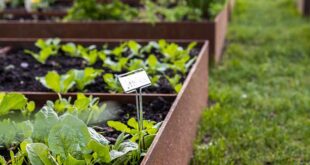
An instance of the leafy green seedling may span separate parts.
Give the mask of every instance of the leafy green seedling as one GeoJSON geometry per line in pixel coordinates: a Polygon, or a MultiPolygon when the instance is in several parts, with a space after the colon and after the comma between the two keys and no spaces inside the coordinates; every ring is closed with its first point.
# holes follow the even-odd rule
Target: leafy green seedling
{"type": "Polygon", "coordinates": [[[78,57],[80,56],[78,52],[76,44],[72,43],[68,43],[66,44],[61,46],[61,50],[66,53],[72,57],[78,57]]]}
{"type": "Polygon", "coordinates": [[[142,46],[138,43],[135,41],[131,40],[127,42],[127,45],[129,49],[131,52],[130,58],[131,57],[136,56],[140,56],[141,54],[140,55],[140,50],[142,46]]]}
{"type": "Polygon", "coordinates": [[[134,59],[130,60],[130,61],[128,65],[128,69],[129,71],[133,71],[141,68],[145,68],[145,64],[143,60],[137,59],[134,59]]]}
{"type": "Polygon", "coordinates": [[[119,58],[118,62],[115,62],[110,59],[111,58],[106,58],[104,62],[103,66],[110,68],[111,70],[116,72],[120,72],[127,67],[127,63],[129,59],[127,58],[122,57],[120,58],[119,58]]]}
{"type": "Polygon", "coordinates": [[[11,110],[20,110],[24,115],[28,115],[34,111],[35,109],[35,103],[32,101],[28,102],[27,98],[22,94],[20,93],[5,93],[1,92],[0,95],[0,116],[8,114],[11,110]]]}
{"type": "Polygon", "coordinates": [[[192,42],[192,43],[188,45],[187,49],[184,50],[183,48],[178,45],[174,43],[169,43],[164,40],[160,40],[158,41],[159,49],[161,52],[165,57],[164,61],[168,62],[172,62],[172,63],[183,58],[190,58],[189,56],[191,51],[197,44],[196,42],[192,42]]]}
{"type": "Polygon", "coordinates": [[[60,41],[61,40],[57,38],[55,39],[47,39],[49,40],[38,39],[36,43],[35,42],[36,47],[40,48],[40,52],[39,53],[35,53],[35,52],[29,50],[25,50],[25,53],[32,55],[37,61],[43,64],[45,64],[47,59],[51,56],[53,56],[57,55],[59,47],[60,41]]]}
{"type": "Polygon", "coordinates": [[[102,70],[91,68],[85,68],[84,70],[80,70],[74,69],[70,70],[68,74],[73,74],[74,76],[74,80],[76,83],[77,88],[81,91],[84,90],[85,86],[90,84],[94,82],[95,78],[99,76],[104,71],[102,70]]]}
{"type": "Polygon", "coordinates": [[[143,137],[144,142],[143,143],[145,144],[144,147],[148,148],[152,142],[152,141],[156,134],[161,124],[162,123],[157,123],[156,125],[156,122],[147,120],[143,120],[143,128],[140,133],[139,131],[139,126],[138,128],[139,123],[137,122],[135,118],[131,118],[127,121],[127,125],[117,121],[108,121],[108,126],[118,131],[130,134],[131,135],[131,139],[129,139],[133,142],[137,142],[139,139],[139,135],[141,134],[143,137]]]}
{"type": "Polygon", "coordinates": [[[176,92],[178,93],[181,89],[182,87],[182,83],[180,83],[181,77],[180,75],[176,74],[175,76],[171,78],[167,76],[165,76],[168,81],[175,91],[176,92]]]}
{"type": "Polygon", "coordinates": [[[156,56],[152,54],[147,58],[146,62],[148,67],[147,70],[147,72],[151,74],[156,74],[156,72],[161,72],[161,73],[165,72],[168,67],[168,64],[162,63],[160,63],[156,56]]]}
{"type": "Polygon", "coordinates": [[[118,93],[123,91],[121,87],[116,78],[113,74],[107,73],[108,74],[104,74],[103,77],[104,82],[108,85],[107,88],[110,91],[116,92],[118,93]]]}
{"type": "Polygon", "coordinates": [[[74,74],[68,74],[60,75],[55,71],[49,71],[46,76],[42,77],[37,77],[37,78],[45,87],[54,91],[54,92],[61,93],[67,93],[75,84],[75,80],[74,82],[75,76],[74,74]]]}

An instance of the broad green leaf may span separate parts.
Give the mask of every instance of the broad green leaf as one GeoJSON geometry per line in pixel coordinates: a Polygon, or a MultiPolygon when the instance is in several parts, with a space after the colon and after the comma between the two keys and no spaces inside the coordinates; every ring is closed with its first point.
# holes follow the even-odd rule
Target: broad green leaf
{"type": "Polygon", "coordinates": [[[154,67],[155,69],[158,63],[158,60],[155,55],[151,54],[153,55],[150,55],[147,59],[147,63],[149,66],[149,67],[153,69],[154,67]]]}
{"type": "Polygon", "coordinates": [[[130,152],[133,151],[138,150],[138,144],[133,142],[124,142],[122,143],[121,143],[118,150],[114,150],[110,151],[111,159],[111,160],[115,160],[115,159],[125,155],[130,152]]]}
{"type": "Polygon", "coordinates": [[[66,160],[65,159],[64,165],[86,165],[86,161],[85,160],[81,160],[75,159],[75,158],[70,155],[72,154],[69,154],[69,155],[66,160]]]}
{"type": "Polygon", "coordinates": [[[61,159],[64,160],[69,156],[69,154],[78,159],[81,159],[83,154],[86,152],[86,147],[88,142],[91,138],[90,133],[89,135],[88,129],[85,123],[76,117],[69,114],[66,114],[61,117],[59,122],[55,125],[53,127],[49,133],[48,138],[48,142],[50,149],[54,155],[55,154],[60,155],[61,159]]]}
{"type": "Polygon", "coordinates": [[[21,110],[25,107],[27,103],[27,99],[23,94],[17,93],[7,93],[4,96],[2,92],[0,99],[0,116],[3,115],[8,114],[10,110],[21,110]]]}
{"type": "Polygon", "coordinates": [[[80,70],[74,69],[69,71],[70,74],[71,72],[74,76],[74,79],[76,83],[77,87],[79,90],[83,90],[85,87],[87,85],[94,82],[95,78],[101,74],[102,72],[102,70],[100,70],[92,68],[85,68],[84,70],[80,70]]]}
{"type": "Polygon", "coordinates": [[[148,149],[151,145],[156,135],[157,134],[150,134],[152,135],[148,135],[144,137],[144,149],[148,149]]]}
{"type": "Polygon", "coordinates": [[[73,43],[68,43],[66,44],[61,46],[62,51],[64,51],[64,52],[69,54],[70,56],[74,57],[78,57],[79,55],[77,51],[77,48],[75,44],[73,43]]]}
{"type": "Polygon", "coordinates": [[[48,147],[45,144],[41,143],[29,143],[31,144],[27,144],[26,149],[28,156],[29,159],[31,164],[36,165],[56,165],[56,162],[51,158],[52,156],[50,155],[48,147]]]}
{"type": "Polygon", "coordinates": [[[33,112],[35,109],[35,102],[33,101],[29,101],[31,102],[28,102],[26,107],[29,112],[33,112]]]}
{"type": "Polygon", "coordinates": [[[66,74],[62,75],[60,75],[55,71],[49,71],[45,77],[38,77],[37,79],[47,88],[51,89],[55,92],[60,93],[65,93],[72,88],[75,83],[74,78],[75,78],[74,74],[70,73],[70,72],[66,74]]]}
{"type": "Polygon", "coordinates": [[[179,93],[182,88],[182,84],[180,83],[181,84],[177,84],[174,88],[177,93],[179,93]]]}
{"type": "Polygon", "coordinates": [[[104,145],[94,140],[90,140],[87,146],[90,149],[94,152],[95,155],[96,153],[97,158],[96,162],[105,163],[109,163],[111,161],[110,152],[109,154],[110,149],[109,145],[104,145]]]}
{"type": "Polygon", "coordinates": [[[137,130],[138,130],[138,123],[135,118],[130,118],[127,122],[128,125],[137,130]]]}
{"type": "Polygon", "coordinates": [[[118,131],[123,132],[130,133],[130,128],[126,125],[120,122],[116,121],[108,121],[107,123],[109,127],[113,128],[118,131]]]}
{"type": "Polygon", "coordinates": [[[0,155],[0,164],[3,165],[7,165],[7,163],[4,157],[0,155]]]}
{"type": "Polygon", "coordinates": [[[107,73],[108,74],[104,74],[103,77],[104,82],[108,85],[107,88],[108,90],[116,92],[122,92],[122,89],[115,77],[114,78],[113,74],[107,73]]]}
{"type": "Polygon", "coordinates": [[[55,111],[53,110],[52,105],[51,105],[44,106],[35,116],[34,125],[33,135],[32,136],[35,141],[46,142],[47,142],[47,138],[51,128],[57,123],[58,123],[58,117],[55,111]]]}
{"type": "Polygon", "coordinates": [[[50,71],[50,73],[49,71],[45,77],[40,77],[39,79],[42,84],[46,87],[55,91],[56,92],[60,92],[61,90],[60,79],[61,81],[60,75],[55,71],[50,71]]]}
{"type": "Polygon", "coordinates": [[[99,143],[104,145],[108,145],[110,143],[105,137],[98,133],[92,128],[88,127],[88,130],[90,134],[91,138],[99,143]]]}
{"type": "Polygon", "coordinates": [[[130,61],[128,68],[129,71],[133,71],[138,69],[145,68],[145,65],[143,60],[138,59],[134,59],[130,61]]]}
{"type": "Polygon", "coordinates": [[[12,144],[16,142],[15,137],[16,139],[17,133],[17,132],[15,128],[15,123],[8,119],[0,121],[0,146],[5,146],[9,147],[12,144]]]}
{"type": "Polygon", "coordinates": [[[141,47],[142,46],[135,41],[131,40],[130,42],[129,40],[127,44],[129,48],[134,55],[139,55],[139,50],[141,47]]]}

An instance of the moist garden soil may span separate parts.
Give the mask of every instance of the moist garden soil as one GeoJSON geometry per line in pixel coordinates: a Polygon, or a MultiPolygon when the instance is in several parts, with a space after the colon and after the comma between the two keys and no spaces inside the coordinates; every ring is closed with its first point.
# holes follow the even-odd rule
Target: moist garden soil
{"type": "MultiPolygon", "coordinates": [[[[45,64],[38,63],[31,55],[24,53],[24,48],[19,48],[5,47],[0,49],[0,91],[21,91],[44,92],[52,92],[42,85],[36,78],[44,76],[50,71],[56,70],[60,74],[64,74],[71,69],[82,69],[87,67],[91,67],[104,70],[102,75],[106,73],[119,74],[126,73],[127,69],[120,72],[115,72],[106,67],[103,67],[101,60],[98,60],[96,64],[89,66],[86,61],[81,58],[70,57],[61,53],[57,56],[53,56],[48,58],[45,64]]],[[[145,89],[144,90],[145,93],[175,93],[173,88],[165,77],[162,75],[159,81],[158,86],[152,86],[145,89]]],[[[104,92],[108,93],[107,86],[102,77],[103,76],[98,76],[95,80],[95,82],[86,86],[84,91],[78,91],[74,89],[68,92],[104,92]]],[[[199,55],[199,49],[194,48],[191,52],[191,57],[199,55]]],[[[174,72],[171,70],[166,70],[165,75],[172,77],[174,72]]],[[[155,51],[154,54],[158,57],[163,56],[155,51]]],[[[181,82],[184,82],[186,76],[182,76],[181,82]]],[[[39,52],[34,47],[34,51],[39,52]]]]}

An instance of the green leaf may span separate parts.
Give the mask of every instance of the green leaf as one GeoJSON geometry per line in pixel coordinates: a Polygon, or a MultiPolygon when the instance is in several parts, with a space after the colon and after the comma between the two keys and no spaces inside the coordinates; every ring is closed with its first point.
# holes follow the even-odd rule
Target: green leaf
{"type": "Polygon", "coordinates": [[[127,122],[128,125],[137,130],[138,130],[138,123],[135,118],[130,118],[127,122]]]}
{"type": "Polygon", "coordinates": [[[33,101],[31,101],[27,103],[26,107],[29,112],[33,112],[35,109],[35,102],[33,101]]]}
{"type": "Polygon", "coordinates": [[[65,159],[64,165],[86,165],[86,161],[85,160],[81,160],[75,159],[75,158],[70,155],[72,154],[69,154],[69,155],[66,160],[65,159]]]}
{"type": "Polygon", "coordinates": [[[17,132],[14,126],[15,124],[15,123],[8,119],[7,119],[0,121],[0,146],[3,145],[7,146],[8,147],[12,145],[10,144],[16,143],[15,138],[17,134],[17,132]],[[9,130],[11,131],[8,131],[9,130]]]}
{"type": "Polygon", "coordinates": [[[177,84],[174,88],[174,89],[178,94],[182,88],[182,84],[180,83],[181,84],[177,84]]]}
{"type": "Polygon", "coordinates": [[[91,138],[99,143],[104,145],[108,145],[110,143],[105,137],[98,133],[92,128],[88,127],[88,130],[90,134],[91,138]]]}
{"type": "Polygon", "coordinates": [[[108,163],[112,161],[111,160],[110,153],[109,154],[110,149],[109,145],[104,145],[94,140],[90,140],[87,146],[90,149],[95,153],[92,154],[96,154],[97,158],[96,162],[104,163],[108,163]]]}
{"type": "Polygon", "coordinates": [[[55,125],[53,127],[49,133],[48,138],[48,142],[50,149],[54,155],[55,154],[60,155],[61,159],[65,160],[69,155],[69,154],[78,159],[82,158],[83,154],[87,152],[86,147],[88,142],[91,138],[90,133],[89,135],[88,129],[85,123],[76,117],[69,114],[64,114],[61,118],[59,122],[55,125]]]}
{"type": "Polygon", "coordinates": [[[59,120],[57,115],[54,110],[53,111],[52,105],[46,106],[45,106],[35,115],[34,126],[33,134],[32,136],[35,141],[46,142],[47,142],[48,135],[50,131],[50,130],[59,120]]]}
{"type": "Polygon", "coordinates": [[[120,85],[116,79],[113,75],[114,74],[106,73],[108,74],[104,74],[103,77],[104,82],[107,84],[107,89],[111,91],[118,92],[122,92],[122,89],[120,85]]]}
{"type": "Polygon", "coordinates": [[[118,150],[113,150],[110,152],[111,158],[111,160],[114,160],[118,158],[123,156],[132,151],[138,150],[138,144],[133,142],[125,142],[121,143],[118,150]]]}
{"type": "Polygon", "coordinates": [[[7,163],[4,157],[0,155],[0,164],[3,165],[7,165],[7,163]]]}
{"type": "Polygon", "coordinates": [[[49,71],[45,77],[38,77],[37,79],[47,88],[51,89],[55,92],[60,93],[65,93],[72,88],[75,83],[74,78],[75,78],[74,74],[70,73],[62,75],[60,75],[55,71],[49,71]]]}
{"type": "Polygon", "coordinates": [[[0,116],[3,115],[8,114],[10,110],[21,110],[25,107],[27,103],[27,99],[23,94],[17,93],[10,93],[4,94],[6,93],[1,93],[0,100],[0,116]]]}
{"type": "Polygon", "coordinates": [[[50,155],[48,147],[45,144],[41,143],[29,143],[31,144],[27,144],[26,149],[28,156],[29,159],[31,164],[36,165],[56,165],[56,162],[51,158],[52,156],[50,155]]]}
{"type": "Polygon", "coordinates": [[[86,68],[83,70],[81,70],[73,69],[68,72],[74,74],[74,79],[76,83],[77,87],[79,90],[83,90],[87,84],[88,86],[89,84],[94,82],[95,78],[101,74],[102,72],[102,70],[91,68],[86,68]]]}
{"type": "Polygon", "coordinates": [[[108,121],[107,123],[109,127],[113,128],[118,131],[123,132],[130,133],[131,129],[124,124],[120,122],[116,121],[108,121]]]}
{"type": "Polygon", "coordinates": [[[145,65],[143,60],[138,59],[134,59],[130,61],[128,68],[129,71],[133,71],[138,69],[145,68],[145,65]]]}
{"type": "Polygon", "coordinates": [[[142,46],[135,41],[131,40],[130,41],[129,40],[127,44],[129,48],[134,55],[139,55],[139,50],[141,47],[142,46]]]}
{"type": "Polygon", "coordinates": [[[72,57],[78,57],[79,55],[77,50],[77,46],[73,43],[68,43],[66,44],[61,46],[62,51],[68,54],[72,57]]]}

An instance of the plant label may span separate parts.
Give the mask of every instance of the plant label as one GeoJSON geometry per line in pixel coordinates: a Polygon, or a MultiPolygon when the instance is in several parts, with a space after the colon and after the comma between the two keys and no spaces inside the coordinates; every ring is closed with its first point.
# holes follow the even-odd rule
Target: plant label
{"type": "Polygon", "coordinates": [[[130,93],[134,91],[139,88],[143,88],[151,85],[151,81],[149,77],[144,69],[139,69],[134,71],[120,75],[117,76],[120,83],[125,93],[130,93]]]}

